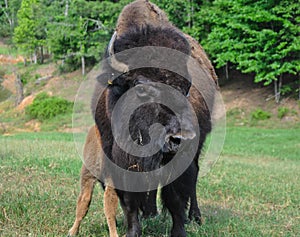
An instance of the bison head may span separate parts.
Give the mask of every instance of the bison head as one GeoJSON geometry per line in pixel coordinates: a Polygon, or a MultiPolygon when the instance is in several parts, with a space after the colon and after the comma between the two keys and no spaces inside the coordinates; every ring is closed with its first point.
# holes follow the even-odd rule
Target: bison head
{"type": "MultiPolygon", "coordinates": [[[[183,140],[193,139],[196,135],[194,127],[195,121],[191,115],[191,109],[186,99],[181,99],[188,97],[191,84],[188,72],[187,65],[188,56],[190,53],[190,47],[185,37],[175,27],[157,28],[148,27],[140,29],[137,28],[131,29],[125,34],[113,36],[107,50],[107,56],[110,56],[109,64],[104,67],[103,75],[113,75],[118,71],[118,76],[108,83],[106,98],[106,113],[111,122],[116,144],[114,150],[118,150],[122,153],[114,156],[119,158],[130,155],[136,160],[140,157],[151,157],[150,160],[155,156],[162,157],[158,154],[168,153],[175,154],[183,140]],[[146,56],[149,61],[153,60],[158,67],[147,67],[135,68],[133,64],[138,60],[138,57],[130,56],[126,55],[126,51],[130,49],[149,46],[163,47],[179,51],[187,56],[178,59],[176,65],[185,76],[180,75],[172,71],[163,68],[163,63],[160,58],[154,57],[150,50],[146,56]],[[149,149],[144,149],[149,145],[154,152],[149,152],[149,149]],[[128,133],[122,132],[128,128],[128,133]],[[139,146],[135,153],[132,151],[139,146]],[[117,54],[124,51],[125,53],[117,54]]],[[[141,164],[143,170],[150,170],[155,167],[141,164]]],[[[100,77],[99,80],[107,80],[107,77],[100,77]]],[[[156,167],[159,162],[154,162],[156,167]]],[[[121,161],[122,167],[125,162],[121,161]]],[[[168,55],[171,59],[173,55],[168,55]]]]}

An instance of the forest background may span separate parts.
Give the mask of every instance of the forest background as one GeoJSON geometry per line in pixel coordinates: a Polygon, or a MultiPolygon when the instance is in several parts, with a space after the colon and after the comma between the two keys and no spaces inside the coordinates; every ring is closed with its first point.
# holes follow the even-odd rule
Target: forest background
{"type": "MultiPolygon", "coordinates": [[[[229,70],[236,69],[244,73],[254,73],[254,82],[261,83],[267,86],[273,83],[275,101],[279,102],[281,95],[292,94],[300,99],[300,79],[299,75],[300,63],[300,42],[299,38],[300,28],[300,15],[299,0],[189,0],[185,1],[179,0],[152,0],[156,4],[167,12],[171,21],[178,27],[195,38],[201,43],[212,60],[216,68],[224,68],[227,78],[229,70]]],[[[60,61],[60,71],[67,72],[82,67],[82,74],[86,73],[86,68],[99,62],[115,27],[115,23],[121,10],[131,0],[108,1],[61,0],[0,0],[0,37],[5,37],[10,44],[22,51],[29,62],[36,63],[44,63],[45,57],[50,57],[56,61],[60,61]]]]}

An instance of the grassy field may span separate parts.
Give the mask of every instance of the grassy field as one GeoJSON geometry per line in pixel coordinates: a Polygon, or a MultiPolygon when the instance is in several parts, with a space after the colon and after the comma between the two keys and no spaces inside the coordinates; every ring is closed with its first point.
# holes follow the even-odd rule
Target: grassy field
{"type": "MultiPolygon", "coordinates": [[[[205,222],[201,227],[192,222],[186,225],[188,236],[194,237],[203,236],[299,236],[300,230],[300,129],[270,129],[229,127],[227,131],[225,146],[220,159],[212,171],[198,182],[198,199],[205,222]]],[[[0,184],[0,236],[65,236],[72,225],[74,218],[76,201],[79,190],[78,184],[81,161],[75,150],[72,134],[62,133],[25,133],[12,136],[0,136],[0,174],[2,180],[0,184]]],[[[83,222],[79,236],[108,236],[108,230],[104,217],[102,206],[103,191],[97,185],[90,210],[83,222]]],[[[160,213],[156,218],[142,221],[143,236],[168,236],[171,225],[170,217],[160,213]]],[[[122,213],[119,209],[117,220],[120,236],[126,233],[122,223],[122,213]]]]}

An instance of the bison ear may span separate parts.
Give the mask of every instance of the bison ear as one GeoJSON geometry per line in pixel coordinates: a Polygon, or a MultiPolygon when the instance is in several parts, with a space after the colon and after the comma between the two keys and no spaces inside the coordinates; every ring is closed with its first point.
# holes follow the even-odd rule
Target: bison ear
{"type": "Polygon", "coordinates": [[[101,86],[105,87],[112,84],[113,78],[113,74],[111,73],[102,73],[96,77],[97,80],[101,86]]]}

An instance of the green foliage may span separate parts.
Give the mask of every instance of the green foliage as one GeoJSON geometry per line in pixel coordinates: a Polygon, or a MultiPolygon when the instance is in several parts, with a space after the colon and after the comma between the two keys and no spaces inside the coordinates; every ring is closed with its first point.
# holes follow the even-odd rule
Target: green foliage
{"type": "Polygon", "coordinates": [[[282,95],[286,95],[292,92],[293,91],[292,86],[293,85],[286,84],[288,85],[283,85],[280,90],[280,91],[282,95]]]}
{"type": "Polygon", "coordinates": [[[11,37],[15,26],[16,26],[17,18],[17,11],[19,10],[21,3],[22,0],[0,0],[0,37],[11,37]]]}
{"type": "Polygon", "coordinates": [[[20,8],[17,15],[18,21],[18,26],[14,30],[13,40],[16,45],[21,49],[30,54],[36,53],[38,47],[44,46],[46,33],[46,20],[44,16],[44,5],[38,0],[23,0],[20,8]]]}
{"type": "Polygon", "coordinates": [[[64,61],[64,63],[59,65],[58,67],[58,71],[61,73],[66,73],[74,71],[80,67],[80,58],[74,56],[71,56],[67,57],[64,61]]]}
{"type": "Polygon", "coordinates": [[[271,118],[271,114],[268,112],[261,109],[259,109],[255,110],[255,111],[251,113],[251,118],[255,120],[265,120],[271,118]]]}
{"type": "Polygon", "coordinates": [[[281,119],[286,116],[289,112],[289,109],[285,107],[279,107],[278,110],[278,115],[277,115],[279,119],[281,119]]]}
{"type": "Polygon", "coordinates": [[[30,73],[30,72],[27,71],[25,72],[20,75],[22,84],[25,85],[32,79],[32,77],[30,73]]]}
{"type": "Polygon", "coordinates": [[[265,85],[269,85],[272,81],[276,80],[285,73],[296,74],[300,69],[300,46],[299,41],[300,25],[300,9],[298,0],[287,1],[287,0],[272,1],[232,0],[215,0],[211,5],[209,4],[198,13],[199,24],[198,31],[203,34],[199,35],[205,48],[213,58],[217,68],[224,66],[228,62],[232,63],[238,69],[245,73],[255,72],[255,82],[264,82],[265,85]]]}
{"type": "Polygon", "coordinates": [[[1,18],[0,16],[0,37],[6,37],[10,36],[10,27],[8,23],[7,25],[5,18],[4,20],[3,14],[1,18]]]}
{"type": "Polygon", "coordinates": [[[39,121],[43,121],[51,119],[58,115],[62,114],[66,114],[72,112],[73,104],[73,103],[61,98],[57,97],[51,97],[46,93],[44,92],[37,95],[32,104],[27,107],[26,106],[25,112],[30,118],[34,119],[38,119],[39,121]]]}
{"type": "Polygon", "coordinates": [[[99,2],[80,0],[74,0],[76,1],[71,1],[67,12],[66,6],[61,7],[61,4],[54,2],[49,6],[49,11],[52,12],[54,17],[50,18],[48,25],[47,41],[51,51],[54,55],[54,59],[63,59],[64,63],[59,70],[64,71],[69,71],[78,68],[81,62],[83,56],[88,64],[94,64],[100,61],[111,35],[114,30],[118,15],[126,4],[130,2],[129,0],[125,0],[115,3],[108,1],[103,1],[99,2]]]}

